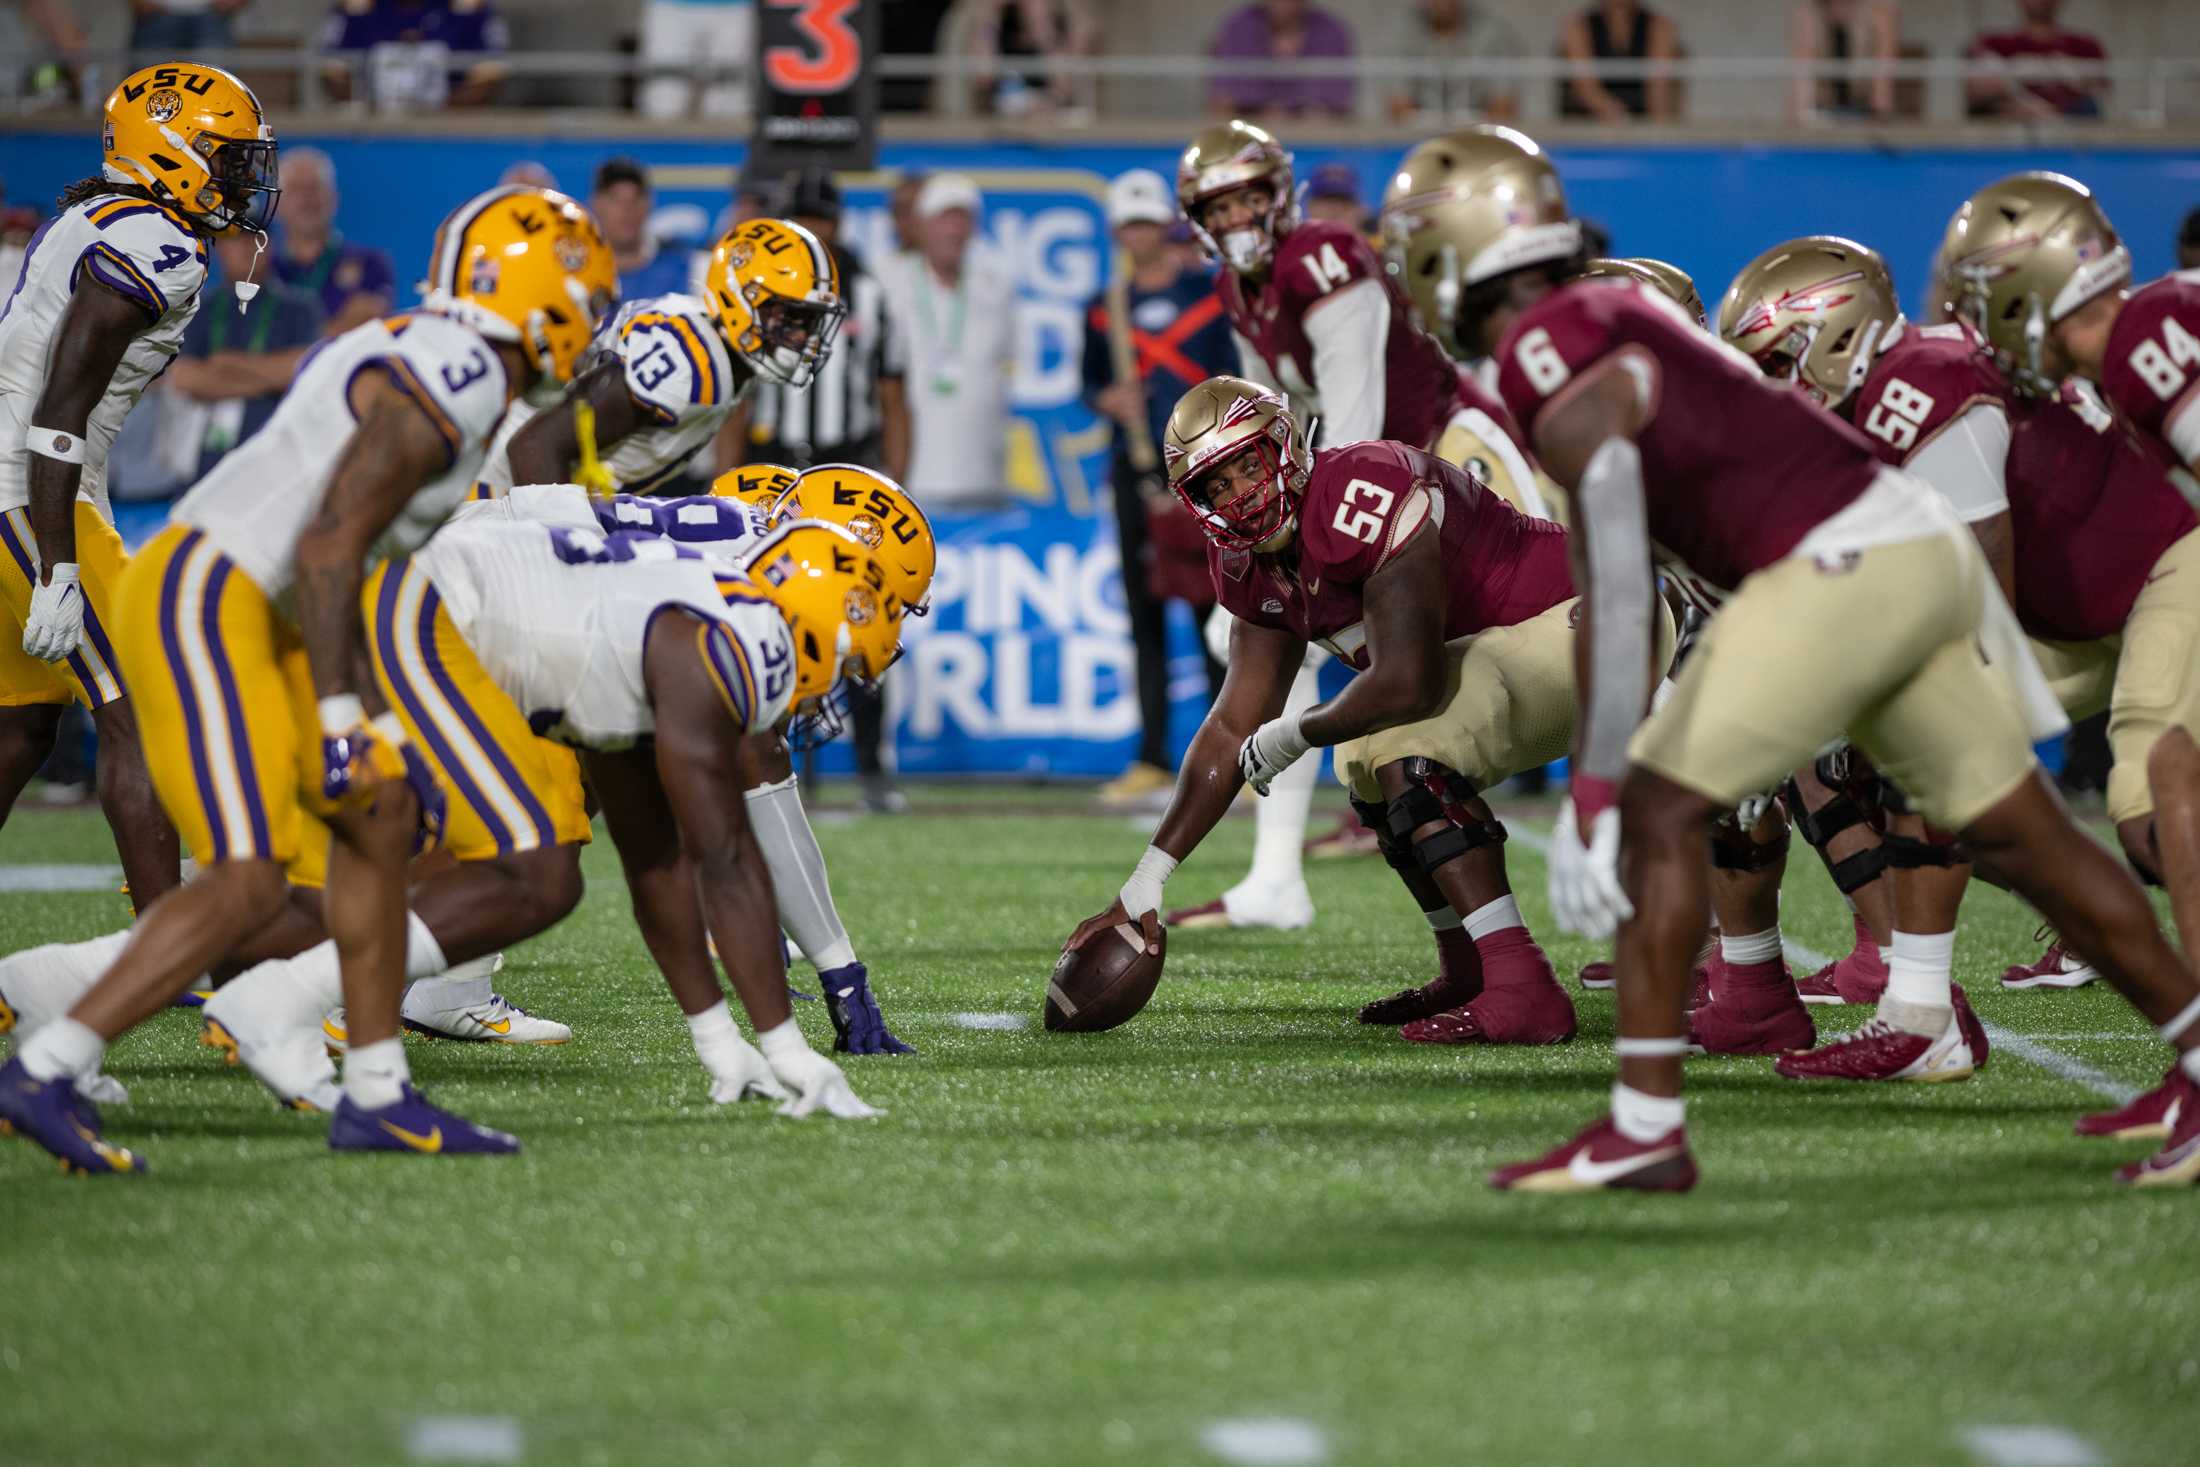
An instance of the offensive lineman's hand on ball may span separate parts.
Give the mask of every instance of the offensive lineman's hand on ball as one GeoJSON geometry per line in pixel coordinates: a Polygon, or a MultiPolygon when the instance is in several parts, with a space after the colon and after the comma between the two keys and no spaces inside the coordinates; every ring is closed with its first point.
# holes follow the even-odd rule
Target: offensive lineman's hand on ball
{"type": "MultiPolygon", "coordinates": [[[[1119,897],[1106,910],[1081,922],[1064,944],[1064,951],[1079,950],[1095,937],[1133,920],[1127,912],[1124,901],[1119,897]]],[[[1147,953],[1158,956],[1161,951],[1161,925],[1158,908],[1151,906],[1137,916],[1135,924],[1145,937],[1147,953]]]]}

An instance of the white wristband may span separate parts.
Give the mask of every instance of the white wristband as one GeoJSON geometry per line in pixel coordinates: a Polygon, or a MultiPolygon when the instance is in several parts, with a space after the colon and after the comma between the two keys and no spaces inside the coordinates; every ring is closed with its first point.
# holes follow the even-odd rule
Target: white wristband
{"type": "Polygon", "coordinates": [[[1119,899],[1127,916],[1135,920],[1159,908],[1165,883],[1178,865],[1178,860],[1150,844],[1119,893],[1119,899]]]}
{"type": "Polygon", "coordinates": [[[759,1032],[756,1041],[757,1048],[770,1060],[785,1055],[810,1049],[795,1019],[791,1017],[769,1030],[759,1032]]]}
{"type": "Polygon", "coordinates": [[[318,713],[324,736],[340,737],[366,723],[367,719],[361,699],[356,694],[340,694],[322,698],[318,704],[318,713]]]}
{"type": "Polygon", "coordinates": [[[43,583],[52,586],[61,587],[80,584],[80,565],[74,562],[58,562],[45,569],[43,583]]]}
{"type": "Polygon", "coordinates": [[[376,716],[370,725],[376,734],[391,748],[402,748],[409,741],[401,719],[394,711],[386,711],[382,715],[376,716]]]}
{"type": "Polygon", "coordinates": [[[82,466],[85,454],[85,442],[82,435],[63,430],[45,428],[34,425],[25,431],[24,446],[33,453],[66,464],[82,466]]]}

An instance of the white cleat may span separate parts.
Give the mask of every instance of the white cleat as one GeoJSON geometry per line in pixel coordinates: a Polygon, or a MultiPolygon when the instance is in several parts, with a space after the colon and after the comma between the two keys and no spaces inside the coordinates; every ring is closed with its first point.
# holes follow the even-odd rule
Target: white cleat
{"type": "Polygon", "coordinates": [[[568,1025],[529,1014],[494,992],[484,1001],[455,1007],[417,1010],[409,1003],[403,1014],[404,1027],[433,1038],[526,1045],[560,1045],[570,1041],[573,1033],[568,1025]]]}
{"type": "Polygon", "coordinates": [[[335,1067],[324,1046],[323,1036],[313,1018],[299,1016],[277,983],[253,980],[275,965],[263,965],[220,988],[203,1008],[201,1042],[224,1053],[229,1063],[244,1066],[285,1108],[333,1114],[342,1096],[335,1067]]]}
{"type": "Polygon", "coordinates": [[[11,954],[0,960],[0,1036],[10,1034],[18,1044],[45,1025],[66,1015],[78,1000],[97,982],[128,941],[128,929],[85,941],[45,945],[11,954]]]}

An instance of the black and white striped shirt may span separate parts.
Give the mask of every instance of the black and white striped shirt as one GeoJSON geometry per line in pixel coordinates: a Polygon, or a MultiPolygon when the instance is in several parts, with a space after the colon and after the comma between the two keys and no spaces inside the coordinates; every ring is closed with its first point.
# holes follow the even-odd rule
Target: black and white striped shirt
{"type": "Polygon", "coordinates": [[[904,375],[904,346],[891,324],[880,283],[851,253],[835,245],[848,309],[831,352],[808,387],[794,390],[777,383],[759,382],[753,391],[749,432],[751,460],[777,462],[796,468],[874,455],[881,427],[877,384],[904,375]]]}

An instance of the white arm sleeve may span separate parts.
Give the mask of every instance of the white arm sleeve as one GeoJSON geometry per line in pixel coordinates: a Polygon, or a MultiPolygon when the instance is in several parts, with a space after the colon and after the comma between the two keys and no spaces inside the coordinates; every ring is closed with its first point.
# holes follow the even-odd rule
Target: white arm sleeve
{"type": "Polygon", "coordinates": [[[1967,409],[1910,458],[1905,468],[1924,479],[1947,500],[1966,523],[1975,523],[2008,511],[2009,503],[2005,483],[2005,467],[2011,436],[2006,412],[2001,406],[1981,403],[1967,409]]]}
{"type": "Polygon", "coordinates": [[[1592,456],[1582,474],[1576,498],[1577,524],[1586,527],[1588,585],[1585,598],[1591,607],[1590,703],[1579,711],[1579,764],[1585,773],[1616,781],[1626,770],[1628,741],[1642,718],[1651,690],[1651,574],[1641,458],[1636,443],[1617,436],[1606,439],[1592,456]]]}
{"type": "Polygon", "coordinates": [[[1332,445],[1382,438],[1386,406],[1385,358],[1391,308],[1378,280],[1362,278],[1321,299],[1306,315],[1304,329],[1313,349],[1314,388],[1321,404],[1323,442],[1332,445]]]}

